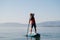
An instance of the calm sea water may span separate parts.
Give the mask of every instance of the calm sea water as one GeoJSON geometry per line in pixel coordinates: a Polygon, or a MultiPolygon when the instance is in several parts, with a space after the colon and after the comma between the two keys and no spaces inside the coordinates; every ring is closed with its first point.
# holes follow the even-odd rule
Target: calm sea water
{"type": "MultiPolygon", "coordinates": [[[[60,40],[60,27],[37,27],[37,32],[40,33],[40,38],[36,38],[28,37],[25,36],[27,31],[27,27],[12,27],[14,26],[8,27],[4,27],[0,26],[0,40],[60,40]]],[[[34,31],[34,30],[33,29],[33,31],[34,31]]]]}

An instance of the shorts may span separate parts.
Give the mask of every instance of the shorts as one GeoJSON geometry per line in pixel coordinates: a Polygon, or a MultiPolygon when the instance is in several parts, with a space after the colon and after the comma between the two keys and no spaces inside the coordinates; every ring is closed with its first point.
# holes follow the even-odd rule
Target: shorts
{"type": "Polygon", "coordinates": [[[35,24],[31,24],[31,28],[34,28],[32,27],[36,28],[36,24],[34,23],[35,24]]]}

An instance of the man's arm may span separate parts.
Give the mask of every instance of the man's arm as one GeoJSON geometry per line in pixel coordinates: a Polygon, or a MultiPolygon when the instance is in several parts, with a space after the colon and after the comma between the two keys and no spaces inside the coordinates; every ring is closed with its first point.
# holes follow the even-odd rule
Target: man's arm
{"type": "Polygon", "coordinates": [[[29,20],[29,25],[30,23],[30,18],[29,20]]]}

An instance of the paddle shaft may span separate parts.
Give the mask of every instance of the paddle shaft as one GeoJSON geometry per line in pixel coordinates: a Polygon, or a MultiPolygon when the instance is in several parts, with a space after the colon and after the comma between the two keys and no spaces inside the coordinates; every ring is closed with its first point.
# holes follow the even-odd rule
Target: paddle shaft
{"type": "Polygon", "coordinates": [[[29,29],[29,25],[28,23],[27,34],[28,34],[29,29]]]}

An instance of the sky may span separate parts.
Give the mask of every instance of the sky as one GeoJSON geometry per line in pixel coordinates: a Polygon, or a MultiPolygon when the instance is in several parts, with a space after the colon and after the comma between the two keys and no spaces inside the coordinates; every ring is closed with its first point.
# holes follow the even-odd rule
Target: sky
{"type": "Polygon", "coordinates": [[[27,24],[28,24],[29,19],[29,15],[30,13],[34,13],[35,15],[35,19],[37,24],[38,23],[49,21],[60,21],[60,0],[0,0],[0,23],[14,22],[18,23],[27,24]]]}

